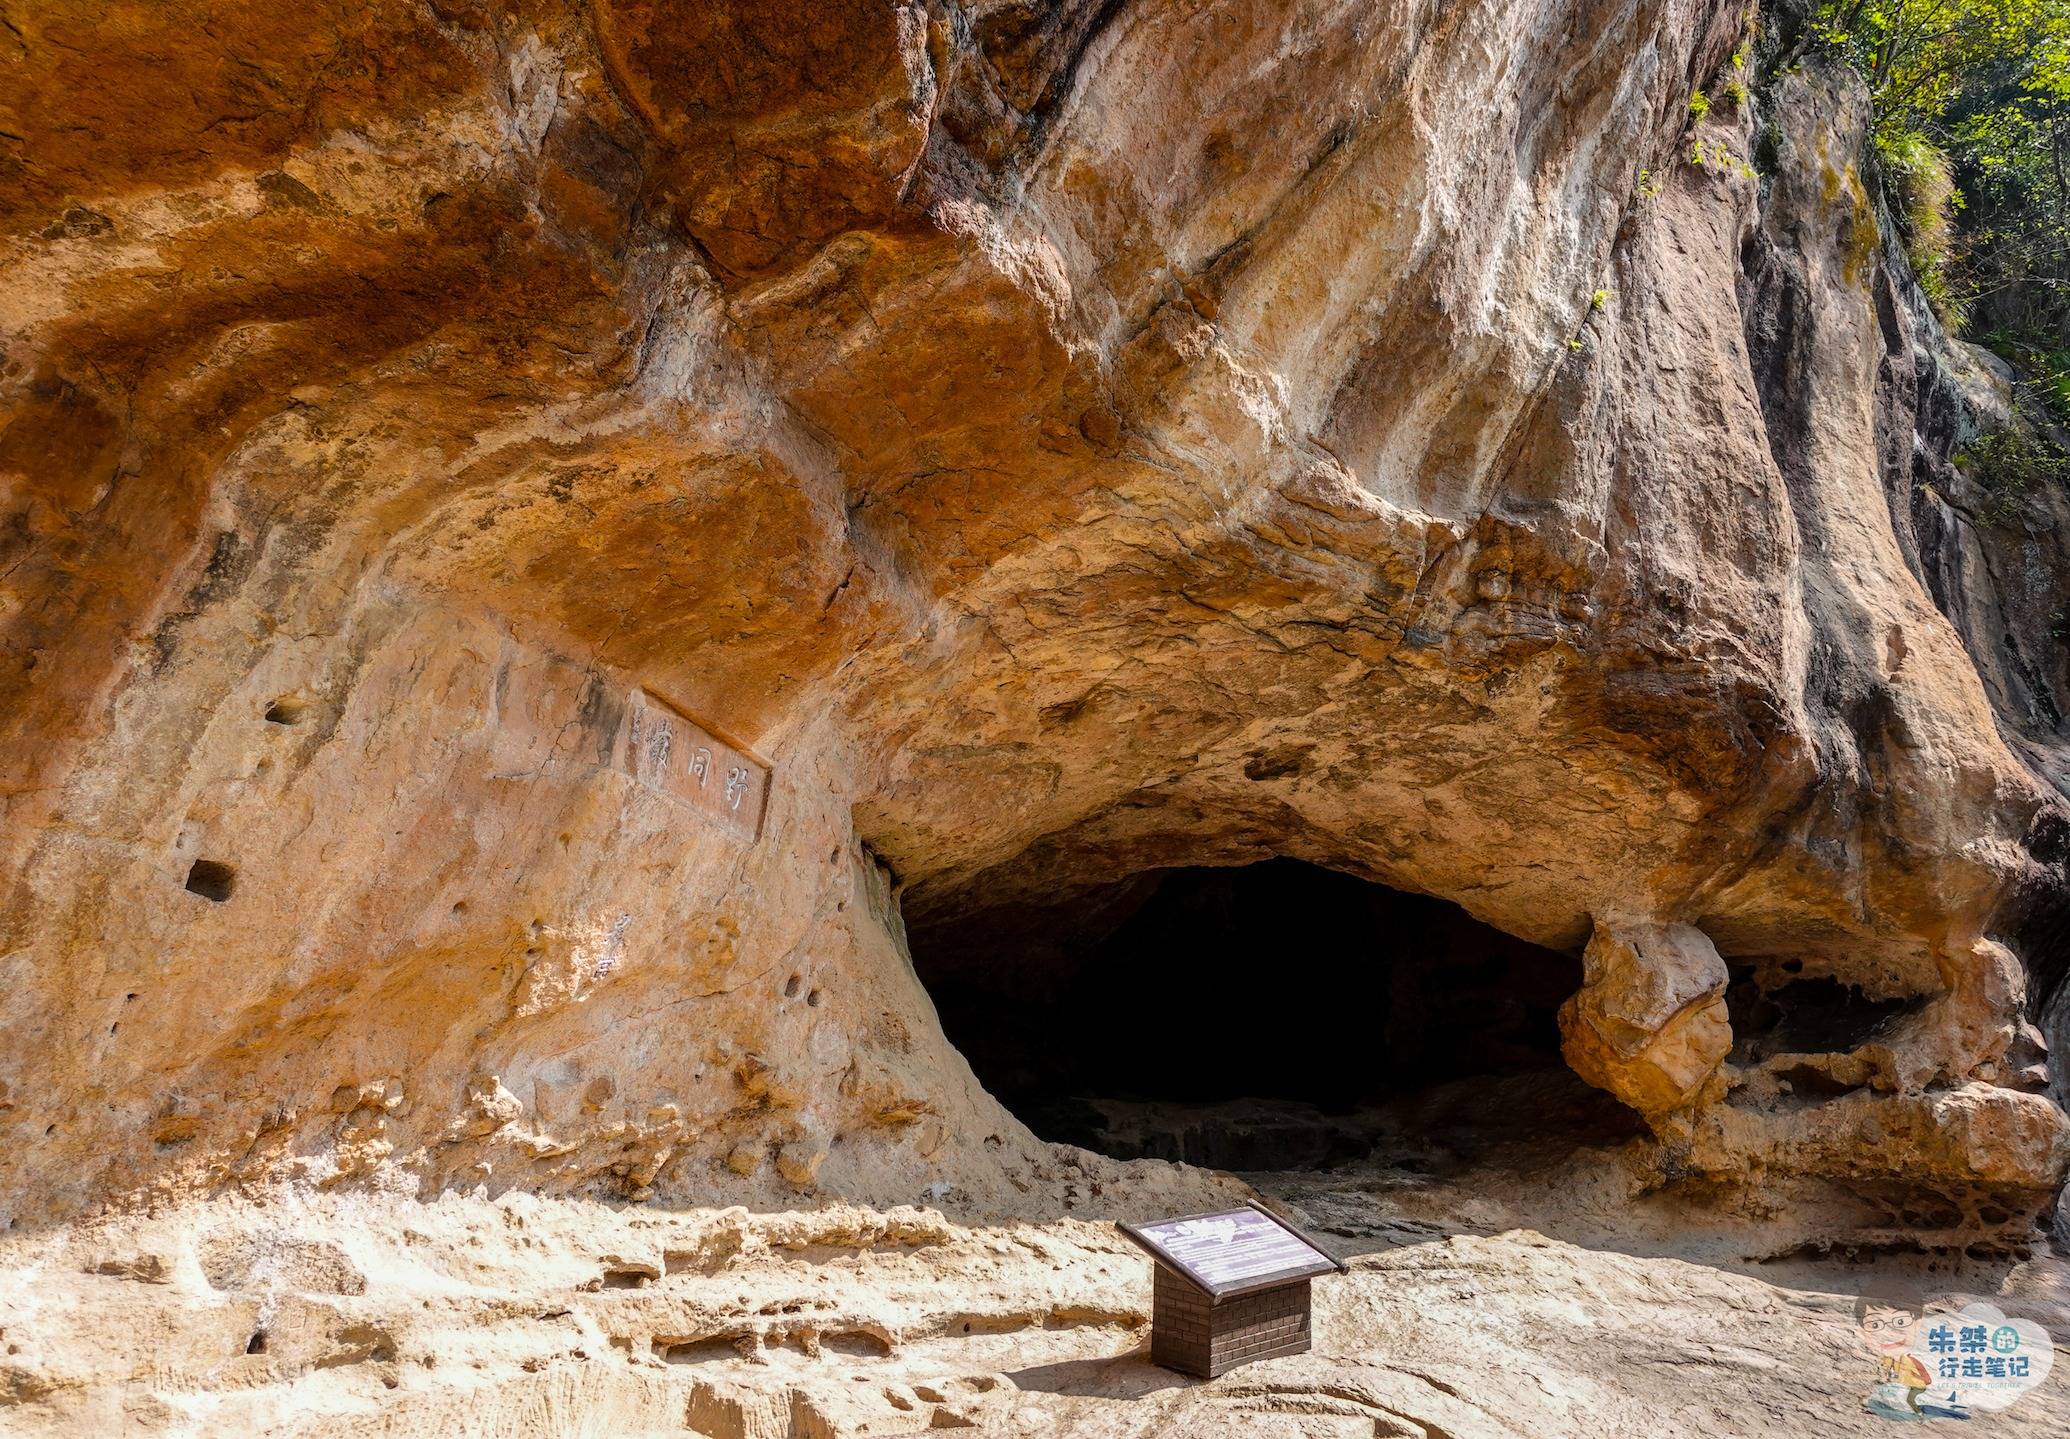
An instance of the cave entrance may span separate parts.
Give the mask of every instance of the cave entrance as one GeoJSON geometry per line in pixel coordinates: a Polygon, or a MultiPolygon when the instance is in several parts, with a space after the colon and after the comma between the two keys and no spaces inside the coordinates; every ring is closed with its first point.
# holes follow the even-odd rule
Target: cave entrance
{"type": "Polygon", "coordinates": [[[1362,1157],[1391,1138],[1439,1140],[1455,1152],[1525,1126],[1561,1128],[1573,1142],[1619,1137],[1633,1128],[1632,1115],[1576,1079],[1560,1059],[1557,1008],[1582,982],[1579,957],[1532,945],[1477,921],[1456,905],[1286,858],[1242,866],[1153,870],[1050,906],[1018,904],[939,918],[916,915],[911,950],[945,1027],[984,1085],[1041,1136],[1125,1158],[1156,1157],[1236,1170],[1303,1169],[1362,1157]]]}

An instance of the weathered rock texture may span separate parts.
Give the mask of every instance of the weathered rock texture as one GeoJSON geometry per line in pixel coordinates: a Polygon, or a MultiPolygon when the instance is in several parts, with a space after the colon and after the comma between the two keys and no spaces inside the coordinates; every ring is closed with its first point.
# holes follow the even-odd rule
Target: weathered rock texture
{"type": "Polygon", "coordinates": [[[1687,109],[1746,37],[1743,7],[1715,0],[1207,3],[484,3],[85,5],[11,6],[0,89],[5,351],[0,524],[0,1213],[29,1229],[117,1200],[260,1180],[764,1203],[817,1192],[882,1203],[1065,1183],[943,1040],[906,956],[903,926],[1064,897],[1152,867],[1294,856],[1446,899],[1530,942],[1592,957],[1568,1039],[1578,1065],[1652,1117],[1656,1182],[1886,1184],[2025,1221],[2056,1189],[2067,1144],[2028,1007],[2062,970],[2064,671],[2038,608],[2060,591],[2060,528],[1972,520],[1949,464],[1977,408],[1886,246],[1860,174],[1864,105],[1816,66],[1777,83],[1754,115],[1687,109]]]}
{"type": "MultiPolygon", "coordinates": [[[[1315,1285],[1315,1352],[1235,1370],[1212,1383],[1181,1382],[1148,1362],[1149,1261],[1110,1226],[1082,1221],[958,1223],[930,1210],[829,1205],[808,1214],[622,1207],[509,1193],[494,1201],[451,1195],[429,1205],[355,1193],[259,1205],[230,1200],[67,1227],[7,1246],[10,1258],[34,1261],[34,1282],[0,1289],[9,1439],[145,1434],[332,1439],[373,1434],[468,1439],[882,1439],[951,1430],[998,1439],[1507,1439],[1585,1433],[1623,1439],[1721,1435],[1736,1439],[1880,1439],[1889,1422],[1861,1411],[1877,1367],[1855,1332],[1854,1293],[1865,1271],[1721,1263],[1717,1252],[1665,1258],[1618,1188],[1545,1175],[1523,1209],[1495,1175],[1432,1186],[1430,1173],[1358,1178],[1301,1195],[1352,1267],[1315,1285]]],[[[1886,1290],[1955,1308],[1968,1295],[2070,1335],[2070,1272],[2051,1260],[1882,1278],[1886,1290]]],[[[2006,1411],[1975,1416],[1992,1439],[2057,1439],[2070,1424],[2070,1396],[2056,1376],[2006,1411]]]]}
{"type": "Polygon", "coordinates": [[[1563,1008],[1561,1019],[1566,1059],[1582,1077],[1648,1115],[1666,1114],[1695,1104],[1732,1049],[1732,1031],[1725,996],[1730,976],[1725,963],[1703,932],[1688,924],[1630,934],[1599,922],[1586,950],[1584,985],[1563,1008]]]}

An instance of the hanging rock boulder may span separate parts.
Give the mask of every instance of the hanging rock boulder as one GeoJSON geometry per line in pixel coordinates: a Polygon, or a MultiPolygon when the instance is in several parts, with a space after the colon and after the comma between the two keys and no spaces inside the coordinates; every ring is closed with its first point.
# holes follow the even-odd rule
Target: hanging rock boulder
{"type": "Polygon", "coordinates": [[[1649,1117],[1695,1103],[1732,1048],[1732,1033],[1724,998],[1729,971],[1705,933],[1688,924],[1611,926],[1599,922],[1584,954],[1585,985],[1560,1010],[1563,1054],[1579,1075],[1649,1117]]]}

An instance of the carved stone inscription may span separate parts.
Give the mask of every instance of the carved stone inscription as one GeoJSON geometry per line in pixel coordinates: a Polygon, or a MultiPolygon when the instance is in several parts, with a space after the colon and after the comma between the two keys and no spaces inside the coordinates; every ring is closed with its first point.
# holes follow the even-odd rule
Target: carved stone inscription
{"type": "Polygon", "coordinates": [[[758,837],[769,784],[769,771],[754,759],[714,738],[694,722],[636,690],[629,697],[614,756],[617,767],[646,786],[704,812],[747,840],[758,837]]]}

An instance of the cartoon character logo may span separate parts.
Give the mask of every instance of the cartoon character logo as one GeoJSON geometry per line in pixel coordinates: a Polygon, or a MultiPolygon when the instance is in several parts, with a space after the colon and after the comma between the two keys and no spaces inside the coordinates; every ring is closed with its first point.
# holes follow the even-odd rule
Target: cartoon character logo
{"type": "Polygon", "coordinates": [[[1894,1297],[1865,1294],[1856,1302],[1855,1311],[1859,1341],[1877,1361],[1877,1381],[1863,1405],[1871,1414],[1894,1420],[1923,1420],[1928,1417],[1921,1407],[1920,1396],[1934,1384],[1930,1371],[1909,1351],[1913,1334],[1921,1315],[1904,1301],[1894,1297]]]}
{"type": "Polygon", "coordinates": [[[1878,1417],[1900,1421],[1969,1420],[1975,1410],[2002,1411],[2045,1380],[2053,1362],[2053,1345],[2045,1329],[2030,1320],[2010,1318],[1989,1303],[1947,1298],[1922,1307],[1893,1295],[1863,1294],[1855,1309],[1860,1342],[1877,1359],[1877,1380],[1863,1406],[1878,1417]]]}

